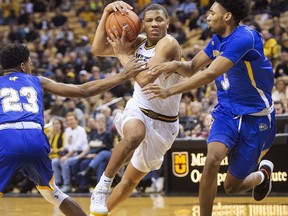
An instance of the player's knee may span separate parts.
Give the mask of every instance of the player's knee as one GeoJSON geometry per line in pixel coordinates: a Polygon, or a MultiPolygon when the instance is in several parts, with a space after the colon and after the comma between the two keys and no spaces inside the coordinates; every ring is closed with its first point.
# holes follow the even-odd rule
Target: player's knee
{"type": "Polygon", "coordinates": [[[146,135],[136,134],[132,134],[130,135],[125,137],[126,144],[126,148],[132,151],[134,151],[139,145],[143,140],[145,136],[146,135]]]}
{"type": "Polygon", "coordinates": [[[208,168],[212,168],[210,169],[215,168],[219,168],[222,160],[219,159],[213,155],[208,155],[206,159],[206,161],[205,166],[208,168]]]}
{"type": "Polygon", "coordinates": [[[229,183],[226,183],[225,181],[224,185],[224,189],[227,194],[233,194],[239,192],[238,187],[229,183]]]}
{"type": "Polygon", "coordinates": [[[134,187],[135,189],[138,184],[140,182],[133,179],[126,178],[122,178],[120,183],[122,187],[121,188],[123,189],[123,193],[125,193],[125,191],[133,191],[134,187]]]}
{"type": "Polygon", "coordinates": [[[54,205],[59,207],[64,200],[65,199],[70,196],[64,194],[54,183],[53,185],[53,189],[48,187],[43,188],[41,187],[37,187],[38,190],[45,199],[50,203],[54,205]]]}

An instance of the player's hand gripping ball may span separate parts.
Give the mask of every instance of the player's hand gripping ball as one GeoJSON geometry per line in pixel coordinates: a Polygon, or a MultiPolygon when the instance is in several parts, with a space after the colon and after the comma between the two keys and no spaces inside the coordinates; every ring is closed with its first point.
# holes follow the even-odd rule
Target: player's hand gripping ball
{"type": "Polygon", "coordinates": [[[111,32],[113,32],[113,26],[115,26],[121,38],[123,27],[126,26],[126,30],[127,32],[126,36],[128,41],[132,41],[136,39],[139,34],[141,30],[141,22],[137,14],[131,10],[127,10],[128,12],[122,15],[119,11],[113,12],[109,15],[106,21],[105,25],[105,29],[108,36],[109,36],[108,30],[110,29],[111,32]]]}

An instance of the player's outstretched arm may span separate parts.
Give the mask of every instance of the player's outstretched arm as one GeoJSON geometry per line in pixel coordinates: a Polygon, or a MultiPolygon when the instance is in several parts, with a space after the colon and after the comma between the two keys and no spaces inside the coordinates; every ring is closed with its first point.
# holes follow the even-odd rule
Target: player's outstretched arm
{"type": "Polygon", "coordinates": [[[156,64],[155,65],[150,67],[148,71],[148,74],[154,75],[163,73],[165,75],[165,79],[175,72],[176,71],[184,77],[190,77],[193,75],[202,68],[209,64],[212,60],[206,55],[204,51],[200,51],[191,61],[184,62],[180,61],[173,61],[156,64]]]}
{"type": "Polygon", "coordinates": [[[221,75],[227,72],[234,64],[232,61],[224,57],[220,56],[215,60],[214,60],[208,68],[198,73],[182,82],[165,89],[156,84],[149,84],[145,86],[142,90],[144,94],[148,94],[149,95],[149,99],[152,99],[158,97],[163,99],[173,95],[189,91],[200,87],[204,85],[209,83],[221,75]]]}
{"type": "Polygon", "coordinates": [[[111,13],[115,11],[119,11],[122,13],[126,13],[127,10],[132,10],[133,8],[128,4],[122,1],[116,1],[107,5],[104,10],[100,21],[95,34],[91,50],[92,54],[99,56],[114,56],[114,53],[112,48],[108,42],[107,41],[107,35],[105,29],[105,24],[107,19],[110,14],[111,13]]]}
{"type": "Polygon", "coordinates": [[[81,85],[66,84],[62,83],[58,83],[50,79],[44,77],[40,77],[40,81],[42,86],[45,91],[52,93],[56,95],[67,97],[90,97],[98,94],[102,92],[106,91],[115,86],[128,79],[133,77],[140,72],[145,69],[146,63],[140,61],[136,58],[131,59],[125,67],[124,71],[113,76],[100,80],[91,81],[81,85]]]}

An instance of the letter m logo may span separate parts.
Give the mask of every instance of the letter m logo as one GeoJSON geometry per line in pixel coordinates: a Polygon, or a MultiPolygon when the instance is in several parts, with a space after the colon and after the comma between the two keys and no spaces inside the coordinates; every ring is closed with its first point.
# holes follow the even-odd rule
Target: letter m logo
{"type": "Polygon", "coordinates": [[[188,152],[172,152],[172,164],[173,174],[178,177],[183,177],[187,175],[189,171],[189,165],[188,156],[188,152]]]}

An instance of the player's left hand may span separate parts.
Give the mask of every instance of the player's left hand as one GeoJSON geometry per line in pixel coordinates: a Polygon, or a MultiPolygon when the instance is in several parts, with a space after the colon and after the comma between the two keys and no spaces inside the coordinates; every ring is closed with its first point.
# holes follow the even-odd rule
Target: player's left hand
{"type": "Polygon", "coordinates": [[[136,40],[129,42],[126,37],[127,33],[127,25],[125,25],[122,30],[122,35],[120,38],[119,32],[118,32],[116,27],[114,26],[112,27],[112,31],[110,28],[108,31],[110,37],[107,37],[107,40],[112,47],[114,51],[115,55],[116,55],[124,53],[129,53],[135,41],[136,40]]]}
{"type": "Polygon", "coordinates": [[[150,100],[158,97],[162,99],[164,99],[168,97],[168,93],[167,89],[165,89],[159,86],[158,84],[150,83],[151,84],[147,84],[142,90],[143,93],[147,95],[148,95],[148,99],[150,100]]]}

